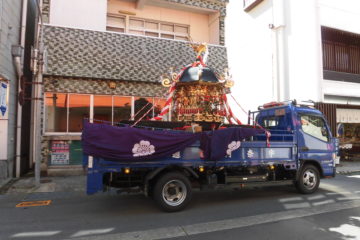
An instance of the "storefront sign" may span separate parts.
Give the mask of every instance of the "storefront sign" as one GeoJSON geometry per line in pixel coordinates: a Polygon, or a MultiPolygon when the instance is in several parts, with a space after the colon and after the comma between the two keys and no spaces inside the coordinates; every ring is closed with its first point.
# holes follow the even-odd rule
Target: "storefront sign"
{"type": "Polygon", "coordinates": [[[360,123],[360,110],[358,109],[336,109],[337,123],[360,123]]]}
{"type": "Polygon", "coordinates": [[[8,84],[4,82],[0,82],[0,118],[6,118],[7,110],[8,106],[7,105],[7,98],[8,88],[8,84]]]}
{"type": "Polygon", "coordinates": [[[243,8],[245,12],[248,12],[254,8],[262,2],[264,0],[243,0],[243,8]]]}
{"type": "Polygon", "coordinates": [[[68,165],[69,163],[69,143],[66,141],[52,141],[51,146],[51,164],[54,165],[68,165]]]}

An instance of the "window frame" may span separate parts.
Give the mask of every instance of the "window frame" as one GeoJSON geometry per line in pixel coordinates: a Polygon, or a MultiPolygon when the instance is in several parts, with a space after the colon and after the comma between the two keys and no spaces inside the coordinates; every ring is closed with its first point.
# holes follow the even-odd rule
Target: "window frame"
{"type": "MultiPolygon", "coordinates": [[[[159,97],[145,96],[137,96],[117,95],[95,94],[77,93],[55,92],[48,91],[50,92],[44,92],[44,97],[47,93],[56,94],[66,94],[66,100],[67,104],[66,108],[66,132],[54,132],[46,131],[47,125],[47,112],[46,101],[43,101],[43,125],[42,132],[43,136],[79,136],[83,133],[79,132],[69,132],[69,105],[70,95],[83,95],[90,96],[89,117],[89,121],[92,122],[94,121],[94,96],[111,96],[112,100],[112,110],[111,125],[114,125],[114,97],[123,97],[130,98],[131,106],[131,111],[129,119],[133,120],[133,117],[135,113],[135,98],[150,98],[152,99],[151,103],[154,104],[156,99],[162,99],[166,101],[166,98],[159,97]]],[[[154,107],[152,110],[153,117],[154,115],[154,107]]]]}
{"type": "Polygon", "coordinates": [[[121,18],[125,18],[125,25],[124,32],[114,31],[108,30],[108,28],[117,28],[122,29],[122,27],[118,27],[114,25],[110,25],[106,24],[106,31],[111,32],[121,33],[132,34],[140,36],[151,37],[163,39],[166,39],[182,41],[189,41],[190,31],[190,25],[177,23],[169,22],[158,20],[143,18],[126,15],[121,14],[107,13],[107,17],[121,18]],[[143,26],[140,28],[130,26],[130,20],[143,21],[143,26]],[[161,29],[161,25],[172,25],[174,31],[166,31],[161,29]],[[146,29],[146,23],[153,23],[157,24],[157,29],[146,29]],[[188,29],[186,33],[177,32],[175,31],[176,27],[180,27],[188,29]],[[174,36],[172,38],[165,38],[161,36],[166,34],[174,36]],[[156,34],[159,36],[150,36],[146,35],[147,32],[156,34]],[[143,34],[130,33],[131,31],[143,32],[143,34]],[[186,38],[186,40],[181,39],[177,39],[177,37],[186,38]]]}

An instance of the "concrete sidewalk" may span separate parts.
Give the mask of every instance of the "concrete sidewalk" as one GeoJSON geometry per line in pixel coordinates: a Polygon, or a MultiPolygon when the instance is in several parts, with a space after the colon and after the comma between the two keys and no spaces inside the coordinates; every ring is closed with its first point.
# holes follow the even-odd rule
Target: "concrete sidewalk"
{"type": "Polygon", "coordinates": [[[0,191],[0,194],[9,194],[24,193],[28,193],[63,192],[80,192],[85,193],[86,189],[86,178],[85,174],[80,176],[74,176],[52,177],[42,177],[41,182],[39,187],[36,187],[35,180],[33,176],[18,178],[20,179],[14,179],[6,185],[2,187],[2,191],[0,191]]]}
{"type": "Polygon", "coordinates": [[[337,174],[343,174],[358,173],[356,172],[360,173],[360,161],[341,161],[340,164],[339,164],[336,166],[337,174]]]}
{"type": "MultiPolygon", "coordinates": [[[[85,194],[86,190],[86,177],[87,176],[83,175],[78,176],[67,176],[59,177],[61,176],[47,177],[42,177],[40,188],[35,186],[34,176],[23,177],[18,179],[14,179],[9,182],[3,187],[0,186],[0,194],[7,194],[26,193],[65,192],[77,192],[85,194]]],[[[336,167],[337,171],[337,174],[349,174],[359,172],[360,174],[360,161],[352,161],[354,162],[347,161],[343,161],[336,167]]]]}

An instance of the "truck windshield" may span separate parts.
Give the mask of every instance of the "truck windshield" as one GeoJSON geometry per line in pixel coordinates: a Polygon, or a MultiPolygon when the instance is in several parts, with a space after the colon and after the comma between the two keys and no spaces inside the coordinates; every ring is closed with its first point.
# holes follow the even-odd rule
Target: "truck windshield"
{"type": "Polygon", "coordinates": [[[300,114],[300,117],[301,127],[304,132],[314,137],[324,141],[328,141],[329,139],[329,134],[324,120],[321,116],[302,114],[300,114]]]}

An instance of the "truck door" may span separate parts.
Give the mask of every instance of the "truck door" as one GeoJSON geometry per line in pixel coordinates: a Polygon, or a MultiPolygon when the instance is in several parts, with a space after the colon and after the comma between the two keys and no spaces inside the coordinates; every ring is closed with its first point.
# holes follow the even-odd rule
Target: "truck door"
{"type": "Polygon", "coordinates": [[[320,115],[304,113],[298,113],[299,124],[298,141],[298,145],[299,159],[306,160],[314,160],[320,163],[324,172],[327,176],[327,172],[332,173],[333,171],[333,160],[332,156],[335,151],[334,147],[331,141],[331,134],[324,118],[320,115]]]}

